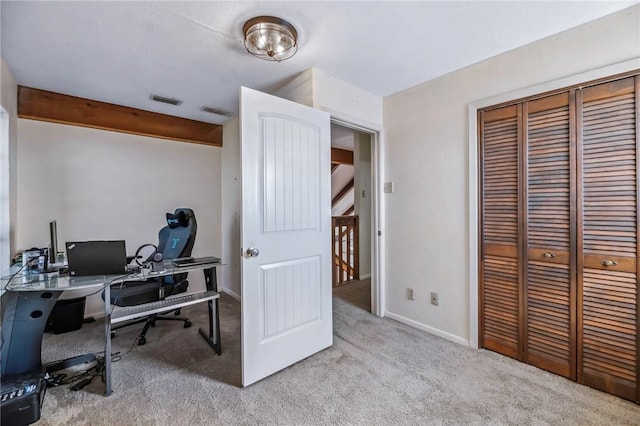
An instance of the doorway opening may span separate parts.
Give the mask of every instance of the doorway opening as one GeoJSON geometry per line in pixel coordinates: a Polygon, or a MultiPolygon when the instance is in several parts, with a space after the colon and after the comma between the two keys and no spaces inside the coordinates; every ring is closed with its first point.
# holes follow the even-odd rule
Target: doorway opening
{"type": "Polygon", "coordinates": [[[373,134],[333,122],[331,128],[332,166],[331,170],[332,212],[332,271],[333,295],[368,312],[377,312],[373,309],[372,266],[373,241],[374,229],[373,225],[374,211],[373,189],[372,144],[373,134]]]}

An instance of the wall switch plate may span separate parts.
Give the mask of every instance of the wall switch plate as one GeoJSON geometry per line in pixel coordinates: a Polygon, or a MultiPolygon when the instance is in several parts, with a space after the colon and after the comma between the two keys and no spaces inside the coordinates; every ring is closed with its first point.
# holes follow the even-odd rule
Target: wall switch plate
{"type": "Polygon", "coordinates": [[[437,306],[439,305],[439,300],[438,293],[436,292],[431,292],[430,295],[431,304],[437,306]]]}
{"type": "Polygon", "coordinates": [[[415,300],[415,293],[413,288],[407,288],[407,298],[410,300],[415,300]]]}
{"type": "Polygon", "coordinates": [[[384,193],[393,193],[394,191],[394,186],[393,182],[385,182],[383,187],[384,189],[384,193]]]}

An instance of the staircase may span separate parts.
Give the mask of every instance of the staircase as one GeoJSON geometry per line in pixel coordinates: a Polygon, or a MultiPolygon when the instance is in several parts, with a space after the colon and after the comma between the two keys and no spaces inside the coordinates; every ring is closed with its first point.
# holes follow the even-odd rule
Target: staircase
{"type": "Polygon", "coordinates": [[[359,258],[358,217],[354,215],[355,210],[354,201],[355,182],[354,178],[353,151],[336,148],[332,148],[332,194],[332,211],[334,215],[332,219],[333,237],[333,286],[337,287],[359,279],[359,258]]]}

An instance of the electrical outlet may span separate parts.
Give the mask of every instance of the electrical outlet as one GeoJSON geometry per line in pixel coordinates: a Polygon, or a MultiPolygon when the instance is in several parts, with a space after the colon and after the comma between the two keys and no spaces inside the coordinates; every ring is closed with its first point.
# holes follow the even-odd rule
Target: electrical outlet
{"type": "Polygon", "coordinates": [[[414,289],[412,288],[407,288],[407,298],[410,300],[415,300],[415,296],[414,289]]]}
{"type": "Polygon", "coordinates": [[[439,305],[439,300],[438,293],[436,292],[431,292],[430,295],[431,304],[437,306],[439,305]]]}

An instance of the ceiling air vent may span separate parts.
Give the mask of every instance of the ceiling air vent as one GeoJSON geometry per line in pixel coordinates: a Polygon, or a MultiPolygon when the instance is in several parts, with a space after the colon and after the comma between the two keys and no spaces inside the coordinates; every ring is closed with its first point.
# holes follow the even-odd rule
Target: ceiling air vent
{"type": "Polygon", "coordinates": [[[172,105],[177,106],[181,105],[184,101],[173,98],[170,98],[162,96],[151,94],[150,99],[157,102],[160,102],[172,105]]]}
{"type": "Polygon", "coordinates": [[[213,107],[207,106],[202,106],[201,110],[206,112],[223,116],[228,117],[232,117],[233,113],[228,111],[213,107]]]}

